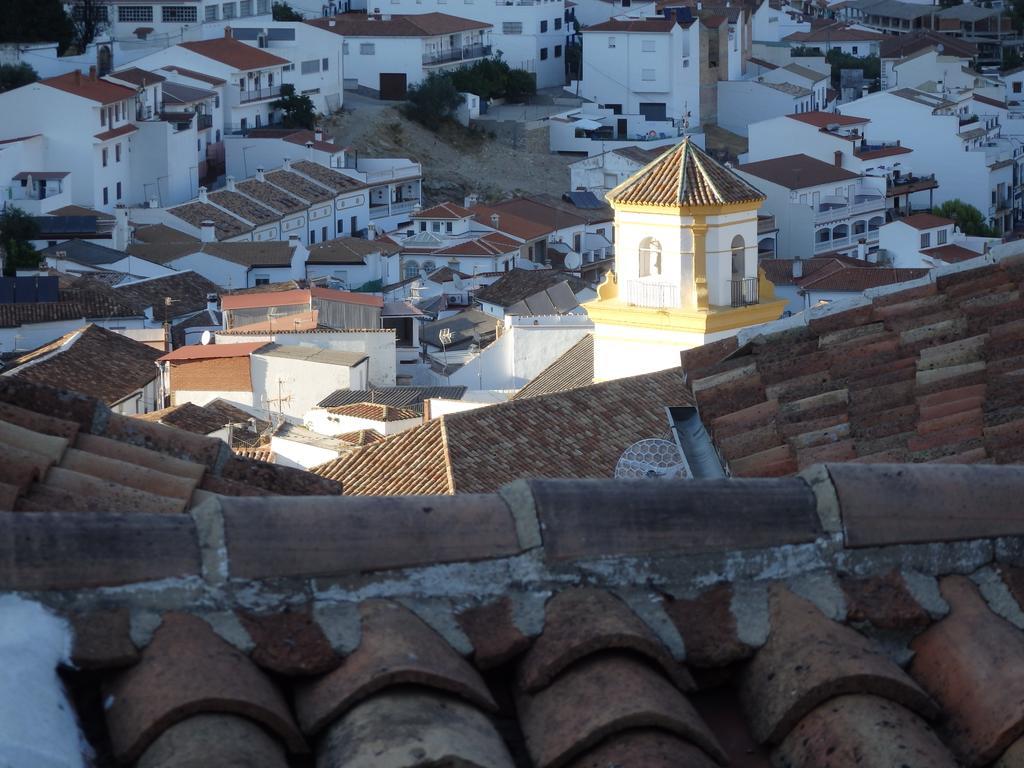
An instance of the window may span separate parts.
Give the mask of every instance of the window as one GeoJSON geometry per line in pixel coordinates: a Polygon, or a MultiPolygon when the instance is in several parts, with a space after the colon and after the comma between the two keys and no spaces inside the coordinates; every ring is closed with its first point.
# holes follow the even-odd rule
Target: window
{"type": "Polygon", "coordinates": [[[559,59],[562,55],[562,45],[558,45],[554,47],[554,57],[559,59]]]}
{"type": "Polygon", "coordinates": [[[309,232],[309,243],[311,244],[315,244],[316,242],[316,231],[311,229],[309,232]]]}
{"type": "Polygon", "coordinates": [[[121,119],[121,107],[120,103],[115,104],[114,117],[115,121],[119,122],[121,119]]]}
{"type": "Polygon", "coordinates": [[[310,60],[301,62],[300,67],[301,74],[307,75],[319,72],[321,64],[319,60],[310,60]]]}
{"type": "Polygon", "coordinates": [[[616,46],[616,38],[613,36],[607,38],[607,44],[608,48],[615,48],[616,46]]]}
{"type": "Polygon", "coordinates": [[[422,232],[426,232],[427,230],[427,222],[425,221],[421,221],[420,224],[420,231],[422,232]]]}
{"type": "Polygon", "coordinates": [[[639,253],[639,276],[642,277],[661,274],[661,247],[659,242],[652,238],[646,238],[640,242],[639,253]]]}
{"type": "Polygon", "coordinates": [[[321,67],[322,71],[327,72],[329,69],[329,59],[324,57],[321,61],[321,67]]]}
{"type": "Polygon", "coordinates": [[[174,23],[195,23],[197,20],[197,8],[193,6],[164,6],[162,9],[162,21],[174,23]]]}
{"type": "Polygon", "coordinates": [[[116,184],[116,200],[122,200],[122,184],[119,180],[116,184]]]}
{"type": "Polygon", "coordinates": [[[342,51],[343,55],[348,55],[349,53],[349,45],[347,41],[344,41],[342,47],[342,51]]]}
{"type": "Polygon", "coordinates": [[[222,5],[222,19],[231,19],[236,17],[236,4],[233,2],[227,2],[222,5]]]}
{"type": "Polygon", "coordinates": [[[437,268],[434,262],[430,260],[424,262],[422,269],[426,272],[427,275],[433,274],[437,269],[437,268]]]}
{"type": "Polygon", "coordinates": [[[540,60],[547,60],[548,58],[548,49],[546,48],[541,48],[540,51],[540,60]]]}
{"type": "Polygon", "coordinates": [[[448,233],[452,233],[453,229],[453,223],[451,222],[446,222],[446,232],[448,233]]]}
{"type": "Polygon", "coordinates": [[[360,55],[375,55],[375,43],[360,43],[360,55]]]}
{"type": "Polygon", "coordinates": [[[441,222],[437,221],[433,221],[431,224],[431,228],[433,232],[438,233],[441,231],[441,222]]]}
{"type": "Polygon", "coordinates": [[[641,52],[655,52],[656,48],[656,41],[652,39],[646,39],[641,41],[641,52]]]}
{"type": "Polygon", "coordinates": [[[107,167],[108,163],[108,149],[104,147],[101,151],[101,163],[102,167],[107,167]]]}
{"type": "Polygon", "coordinates": [[[522,34],[523,30],[522,22],[511,22],[507,21],[502,23],[502,33],[507,35],[514,34],[522,34]]]}
{"type": "Polygon", "coordinates": [[[219,9],[217,5],[206,6],[205,13],[205,20],[208,22],[217,21],[219,14],[219,9]]]}
{"type": "Polygon", "coordinates": [[[117,143],[115,146],[115,162],[120,163],[121,161],[121,144],[117,143]]]}
{"type": "Polygon", "coordinates": [[[641,76],[642,81],[649,82],[655,80],[655,69],[642,69],[641,76]]]}
{"type": "Polygon", "coordinates": [[[942,229],[937,231],[937,245],[943,245],[947,243],[947,229],[942,229]]]}
{"type": "Polygon", "coordinates": [[[854,55],[858,55],[858,46],[852,46],[852,54],[854,55]]]}
{"type": "Polygon", "coordinates": [[[100,115],[101,127],[105,127],[107,123],[107,116],[106,109],[100,108],[100,115]]]}
{"type": "Polygon", "coordinates": [[[1022,91],[1022,82],[1018,81],[1012,83],[1012,92],[1019,95],[1022,91]]]}
{"type": "Polygon", "coordinates": [[[731,272],[733,280],[742,279],[745,275],[745,242],[742,236],[738,235],[733,238],[731,245],[731,272]]]}
{"type": "Polygon", "coordinates": [[[257,0],[257,14],[267,14],[271,13],[271,0],[257,0]]]}
{"type": "Polygon", "coordinates": [[[152,6],[120,6],[118,9],[118,22],[153,22],[153,11],[152,6]]]}
{"type": "Polygon", "coordinates": [[[254,278],[254,286],[269,285],[270,283],[270,275],[263,273],[265,274],[256,274],[254,278]]]}
{"type": "Polygon", "coordinates": [[[252,16],[252,0],[240,0],[239,7],[239,16],[252,16]]]}
{"type": "Polygon", "coordinates": [[[322,226],[321,229],[321,240],[325,242],[328,238],[328,227],[326,226],[322,226]]]}
{"type": "Polygon", "coordinates": [[[555,18],[553,21],[554,30],[561,30],[562,26],[562,19],[560,18],[555,18]]]}
{"type": "Polygon", "coordinates": [[[540,23],[540,32],[545,34],[548,30],[548,24],[547,20],[541,20],[540,23]]]}
{"type": "Polygon", "coordinates": [[[413,261],[409,261],[404,265],[403,272],[403,279],[411,279],[419,276],[419,268],[417,263],[413,261]]]}
{"type": "Polygon", "coordinates": [[[925,232],[920,235],[920,248],[926,248],[930,247],[931,243],[931,237],[929,232],[925,232]]]}
{"type": "Polygon", "coordinates": [[[108,188],[104,187],[102,190],[102,198],[104,206],[109,204],[109,197],[108,188]]]}

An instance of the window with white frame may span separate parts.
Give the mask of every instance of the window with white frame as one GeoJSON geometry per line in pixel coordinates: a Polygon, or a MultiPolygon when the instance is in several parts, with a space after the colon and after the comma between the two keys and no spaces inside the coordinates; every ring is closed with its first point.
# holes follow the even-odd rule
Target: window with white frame
{"type": "Polygon", "coordinates": [[[222,3],[222,19],[231,19],[236,17],[237,6],[235,2],[222,3]]]}
{"type": "Polygon", "coordinates": [[[656,41],[652,39],[646,39],[641,41],[641,52],[655,52],[656,48],[656,41]]]}
{"type": "Polygon", "coordinates": [[[639,276],[642,277],[661,274],[661,248],[660,244],[656,239],[650,238],[646,238],[641,241],[639,249],[639,276]]]}
{"type": "Polygon", "coordinates": [[[342,45],[342,51],[343,55],[348,55],[349,53],[349,45],[347,41],[344,41],[342,45]]]}
{"type": "Polygon", "coordinates": [[[218,20],[219,11],[219,7],[215,5],[210,5],[205,8],[205,21],[210,22],[218,20]]]}
{"type": "Polygon", "coordinates": [[[947,237],[948,237],[946,229],[941,229],[937,231],[937,245],[943,245],[947,243],[947,237]]]}
{"type": "Polygon", "coordinates": [[[653,81],[656,79],[655,69],[646,68],[648,69],[642,69],[641,73],[641,77],[642,81],[648,82],[653,81]]]}
{"type": "Polygon", "coordinates": [[[375,55],[375,43],[360,43],[360,55],[375,55]]]}
{"type": "Polygon", "coordinates": [[[118,6],[118,21],[135,23],[138,22],[153,22],[153,10],[152,6],[118,6]]]}
{"type": "Polygon", "coordinates": [[[324,57],[321,61],[321,68],[323,72],[327,72],[329,69],[329,59],[324,57]]]}
{"type": "Polygon", "coordinates": [[[197,20],[197,8],[194,6],[164,6],[161,10],[161,18],[163,22],[176,23],[195,23],[197,20]]]}
{"type": "Polygon", "coordinates": [[[616,38],[613,36],[611,36],[607,38],[607,44],[608,48],[615,48],[616,46],[616,38]]]}
{"type": "Polygon", "coordinates": [[[522,34],[523,30],[523,26],[522,22],[509,22],[507,21],[502,23],[502,33],[507,35],[512,34],[522,34]]]}
{"type": "Polygon", "coordinates": [[[931,246],[931,242],[930,232],[925,232],[920,234],[920,248],[927,248],[931,246]]]}
{"type": "Polygon", "coordinates": [[[267,14],[272,12],[271,4],[271,0],[257,0],[256,6],[257,14],[267,14]]]}
{"type": "Polygon", "coordinates": [[[301,74],[307,75],[319,72],[321,64],[319,59],[318,59],[301,62],[300,67],[301,74]]]}
{"type": "Polygon", "coordinates": [[[239,15],[244,17],[252,15],[252,0],[240,0],[239,5],[239,15]]]}

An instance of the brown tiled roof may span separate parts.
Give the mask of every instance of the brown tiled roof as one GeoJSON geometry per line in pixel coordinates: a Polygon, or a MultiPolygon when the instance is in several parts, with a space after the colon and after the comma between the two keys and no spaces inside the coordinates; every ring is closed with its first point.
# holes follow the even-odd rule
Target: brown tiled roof
{"type": "Polygon", "coordinates": [[[908,225],[916,229],[923,230],[955,224],[953,220],[927,213],[918,213],[910,216],[899,218],[898,221],[908,225]]]}
{"type": "Polygon", "coordinates": [[[884,157],[888,157],[911,153],[913,149],[903,146],[890,146],[872,150],[861,150],[855,149],[854,153],[860,160],[871,160],[884,157]]]}
{"type": "MultiPolygon", "coordinates": [[[[191,403],[186,403],[161,409],[136,417],[144,420],[156,422],[196,434],[207,435],[222,429],[229,424],[246,424],[253,418],[249,413],[221,399],[217,399],[201,406],[191,403]]],[[[269,426],[268,422],[257,419],[257,427],[261,431],[269,426]]]]}
{"type": "Polygon", "coordinates": [[[487,492],[518,477],[610,477],[622,452],[639,439],[669,436],[665,404],[685,405],[687,401],[678,368],[662,372],[612,381],[550,395],[515,400],[479,409],[446,415],[373,445],[352,452],[313,471],[341,482],[347,495],[459,493],[487,492]]]}
{"type": "Polygon", "coordinates": [[[661,154],[660,150],[653,150],[632,146],[611,150],[611,152],[626,158],[641,165],[646,165],[655,160],[661,154]]]}
{"type": "Polygon", "coordinates": [[[15,376],[28,381],[77,391],[112,405],[132,395],[158,377],[159,372],[155,362],[161,353],[147,345],[96,325],[90,324],[10,361],[1,374],[5,376],[15,376]]]}
{"type": "Polygon", "coordinates": [[[396,245],[383,241],[349,237],[340,237],[334,239],[310,245],[307,263],[332,264],[365,264],[365,256],[376,253],[387,255],[399,252],[400,248],[396,245]]]}
{"type": "Polygon", "coordinates": [[[611,203],[669,206],[700,207],[757,202],[764,199],[764,195],[733,172],[721,165],[688,139],[684,139],[680,144],[662,154],[659,158],[607,193],[605,198],[611,203]]]}
{"type": "Polygon", "coordinates": [[[134,67],[124,69],[111,73],[108,77],[124,82],[128,82],[138,86],[152,85],[165,82],[167,78],[156,73],[134,67]]]}
{"type": "Polygon", "coordinates": [[[326,408],[329,412],[333,414],[382,422],[389,422],[421,418],[420,413],[410,408],[399,408],[377,403],[364,402],[326,408]]]}
{"type": "Polygon", "coordinates": [[[583,32],[670,32],[675,25],[675,20],[664,18],[666,19],[627,19],[623,20],[613,19],[586,27],[583,32]]]}
{"type": "Polygon", "coordinates": [[[829,112],[817,111],[787,115],[790,119],[802,122],[823,129],[832,124],[844,126],[860,125],[869,122],[867,118],[862,118],[829,112]]]}
{"type": "Polygon", "coordinates": [[[737,166],[737,170],[790,189],[799,189],[826,184],[842,182],[859,178],[859,175],[803,154],[796,154],[737,166]]]}
{"type": "Polygon", "coordinates": [[[190,243],[197,244],[201,241],[193,236],[163,224],[148,224],[134,227],[133,238],[135,242],[148,244],[165,243],[190,243]]]}
{"type": "Polygon", "coordinates": [[[307,23],[346,37],[430,37],[480,29],[490,28],[492,24],[436,12],[430,12],[421,14],[407,15],[394,14],[385,19],[376,19],[364,14],[346,14],[310,20],[307,23]]]}
{"type": "Polygon", "coordinates": [[[306,209],[307,205],[303,202],[271,184],[254,179],[250,179],[237,183],[236,188],[241,192],[284,214],[293,213],[306,209]]]}
{"type": "Polygon", "coordinates": [[[93,135],[95,138],[101,141],[107,141],[136,132],[138,129],[135,125],[129,124],[93,135]]]}
{"type": "Polygon", "coordinates": [[[73,320],[97,320],[113,318],[144,318],[144,308],[121,297],[110,288],[90,281],[87,285],[59,290],[59,301],[15,304],[0,304],[0,328],[16,328],[24,325],[73,320]]]}
{"type": "Polygon", "coordinates": [[[166,361],[172,362],[247,356],[268,344],[264,341],[253,342],[201,345],[188,345],[172,351],[159,358],[161,362],[166,361]]]}
{"type": "Polygon", "coordinates": [[[216,237],[219,241],[245,234],[252,231],[253,227],[248,224],[212,205],[200,202],[191,202],[183,205],[168,209],[168,213],[200,229],[204,221],[210,221],[214,223],[216,237]]]}
{"type": "Polygon", "coordinates": [[[880,41],[885,40],[888,36],[880,33],[867,30],[853,28],[843,24],[836,24],[823,27],[806,32],[794,32],[783,39],[787,41],[810,42],[819,42],[880,41]]]}
{"type": "Polygon", "coordinates": [[[333,199],[335,195],[332,191],[307,179],[303,176],[295,172],[283,170],[276,170],[265,174],[265,179],[273,184],[302,199],[311,202],[322,202],[333,199]]]}
{"type": "Polygon", "coordinates": [[[205,57],[232,67],[240,71],[287,65],[289,61],[267,51],[228,37],[221,37],[207,40],[178,43],[181,47],[205,57]]]}
{"type": "Polygon", "coordinates": [[[953,55],[965,58],[974,58],[978,52],[975,45],[954,37],[925,30],[917,30],[897,35],[886,35],[882,41],[880,47],[881,58],[900,59],[922,50],[942,44],[944,55],[953,55]]]}
{"type": "Polygon", "coordinates": [[[924,255],[948,263],[955,263],[979,257],[979,253],[962,246],[950,243],[945,245],[930,248],[920,251],[924,255]]]}
{"type": "MultiPolygon", "coordinates": [[[[345,433],[338,435],[338,439],[346,442],[358,447],[382,441],[386,438],[375,430],[362,429],[353,432],[345,433]]],[[[417,416],[422,415],[417,412],[417,416]]]]}
{"type": "Polygon", "coordinates": [[[499,232],[491,232],[475,239],[461,242],[442,248],[433,252],[439,255],[490,256],[506,254],[519,249],[520,243],[499,232]]]}
{"type": "Polygon", "coordinates": [[[495,281],[478,289],[473,295],[474,300],[503,307],[510,307],[515,304],[563,282],[569,281],[576,290],[583,287],[571,274],[556,269],[540,269],[534,270],[519,268],[514,268],[500,277],[495,281]]]}
{"type": "Polygon", "coordinates": [[[337,193],[343,193],[365,188],[365,184],[351,177],[320,164],[305,160],[292,162],[292,168],[310,178],[317,183],[330,189],[337,193]]]}
{"type": "Polygon", "coordinates": [[[1024,440],[1016,385],[1024,311],[1017,295],[1023,272],[1017,255],[989,265],[938,268],[911,287],[895,286],[853,308],[812,313],[807,325],[773,334],[768,326],[761,337],[737,352],[735,339],[684,352],[684,368],[705,424],[734,476],[787,474],[818,461],[975,462],[1015,463],[1024,460],[1024,440]]]}
{"type": "Polygon", "coordinates": [[[516,400],[541,396],[589,386],[594,382],[594,346],[592,334],[588,334],[543,370],[533,379],[515,393],[511,399],[516,400]]]}
{"type": "Polygon", "coordinates": [[[204,73],[174,65],[162,66],[163,70],[179,74],[188,78],[212,85],[223,85],[227,82],[224,79],[204,73]]]}
{"type": "Polygon", "coordinates": [[[797,282],[801,289],[811,291],[861,292],[870,288],[892,285],[917,279],[927,275],[929,270],[925,268],[895,268],[866,265],[862,266],[851,266],[840,263],[837,265],[819,270],[803,278],[797,282]]]}
{"type": "Polygon", "coordinates": [[[44,79],[38,82],[44,85],[102,104],[109,104],[135,98],[135,93],[134,89],[112,83],[108,81],[87,76],[76,70],[65,74],[44,79]]]}
{"type": "Polygon", "coordinates": [[[268,445],[260,447],[235,447],[233,450],[236,456],[250,460],[268,463],[275,463],[276,456],[268,445]]]}
{"type": "Polygon", "coordinates": [[[554,231],[552,226],[516,215],[508,211],[498,209],[492,206],[478,205],[472,209],[478,221],[488,226],[492,226],[492,215],[499,215],[497,230],[522,240],[528,241],[543,237],[554,231]]]}
{"type": "Polygon", "coordinates": [[[412,219],[457,219],[472,218],[474,215],[474,211],[450,202],[442,202],[442,203],[413,214],[412,219]]]}
{"type": "Polygon", "coordinates": [[[240,193],[227,190],[221,190],[210,194],[208,199],[212,202],[241,218],[256,225],[267,224],[276,221],[281,217],[273,211],[257,203],[240,193]]]}
{"type": "Polygon", "coordinates": [[[221,292],[218,286],[198,273],[188,270],[160,277],[146,279],[114,286],[113,291],[116,297],[143,307],[152,307],[154,319],[161,321],[166,317],[179,317],[199,311],[207,307],[207,296],[221,292]],[[169,299],[171,304],[165,308],[165,302],[169,299]]]}

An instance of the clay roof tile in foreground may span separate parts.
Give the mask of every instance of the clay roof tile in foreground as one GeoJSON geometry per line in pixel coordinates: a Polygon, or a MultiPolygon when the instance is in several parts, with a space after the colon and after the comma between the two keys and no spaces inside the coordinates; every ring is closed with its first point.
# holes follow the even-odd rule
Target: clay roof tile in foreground
{"type": "MultiPolygon", "coordinates": [[[[931,461],[1017,463],[1024,460],[1024,436],[1013,383],[1021,364],[1024,307],[1019,298],[1022,270],[1013,244],[997,246],[991,255],[939,268],[911,282],[869,289],[869,298],[813,310],[806,322],[774,332],[770,324],[738,348],[736,342],[721,342],[684,352],[684,366],[689,386],[720,455],[736,476],[788,474],[818,462],[931,461]]],[[[860,290],[892,270],[840,266],[833,271],[819,270],[795,282],[813,292],[819,286],[860,290]],[[839,287],[830,281],[855,279],[839,287]]]]}
{"type": "Polygon", "coordinates": [[[409,408],[398,408],[382,404],[367,402],[362,402],[339,406],[331,407],[327,409],[332,414],[383,422],[388,422],[420,418],[421,414],[416,410],[409,408]]]}
{"type": "Polygon", "coordinates": [[[606,199],[611,203],[677,207],[707,207],[758,202],[764,200],[764,195],[736,174],[713,159],[687,138],[680,144],[664,153],[657,159],[606,194],[606,199]]]}

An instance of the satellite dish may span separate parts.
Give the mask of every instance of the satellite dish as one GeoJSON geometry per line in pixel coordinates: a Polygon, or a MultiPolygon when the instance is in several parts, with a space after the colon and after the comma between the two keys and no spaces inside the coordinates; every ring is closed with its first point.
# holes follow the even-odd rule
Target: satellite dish
{"type": "Polygon", "coordinates": [[[212,340],[212,333],[208,330],[204,330],[201,336],[201,345],[209,345],[212,340]]]}
{"type": "Polygon", "coordinates": [[[580,268],[582,264],[582,257],[577,252],[571,252],[566,255],[564,262],[565,268],[571,270],[575,270],[580,268]]]}
{"type": "Polygon", "coordinates": [[[674,442],[662,439],[645,439],[635,443],[623,452],[616,465],[614,475],[615,479],[692,479],[692,474],[685,459],[674,442]]]}

